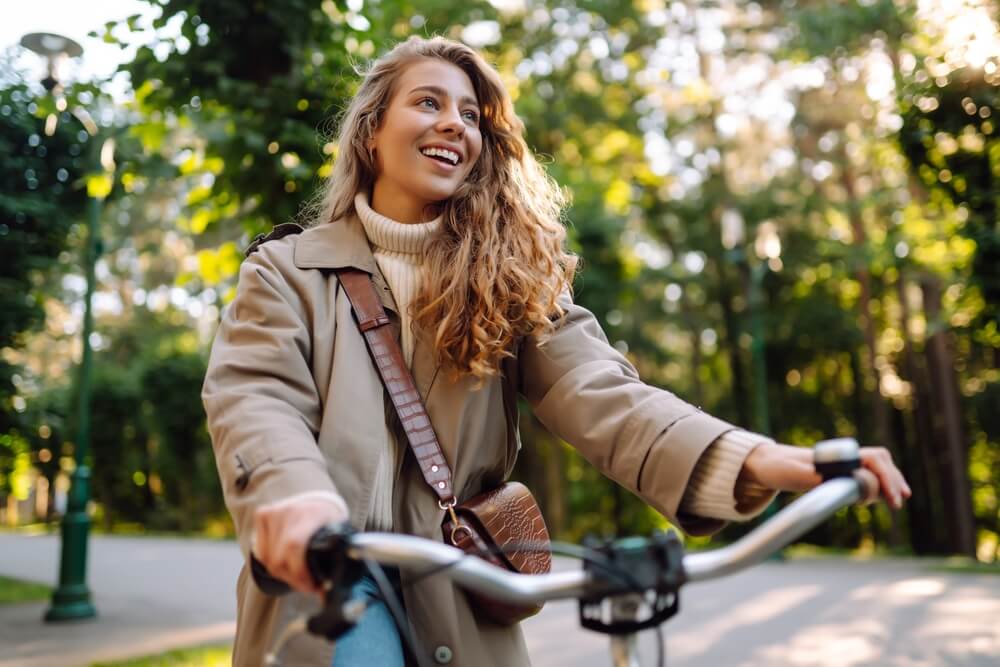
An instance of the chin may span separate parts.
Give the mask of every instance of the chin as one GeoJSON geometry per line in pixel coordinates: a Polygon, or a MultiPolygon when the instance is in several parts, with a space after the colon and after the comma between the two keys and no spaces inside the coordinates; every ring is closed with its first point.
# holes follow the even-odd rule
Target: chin
{"type": "Polygon", "coordinates": [[[420,198],[428,202],[437,203],[450,199],[454,195],[458,188],[458,185],[451,187],[434,187],[423,190],[420,194],[420,198]]]}

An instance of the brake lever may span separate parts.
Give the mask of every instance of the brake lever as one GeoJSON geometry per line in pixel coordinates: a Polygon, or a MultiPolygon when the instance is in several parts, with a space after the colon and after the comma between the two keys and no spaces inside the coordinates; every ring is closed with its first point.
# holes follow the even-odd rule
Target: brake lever
{"type": "Polygon", "coordinates": [[[349,599],[352,586],[363,576],[364,569],[362,564],[347,557],[347,550],[354,531],[348,522],[321,526],[311,537],[306,547],[306,560],[309,571],[315,581],[322,583],[324,594],[323,610],[307,620],[307,629],[312,634],[335,640],[352,628],[360,619],[367,607],[363,601],[349,599]]]}
{"type": "MultiPolygon", "coordinates": [[[[354,532],[348,523],[323,525],[310,538],[306,547],[306,563],[313,580],[321,584],[323,591],[323,606],[320,612],[311,616],[305,614],[296,618],[283,628],[265,657],[266,667],[280,667],[283,648],[296,636],[306,632],[334,641],[348,631],[360,620],[367,608],[367,602],[350,598],[351,587],[363,574],[363,565],[347,558],[347,547],[354,532]]],[[[261,591],[270,595],[284,595],[292,590],[288,584],[270,574],[266,567],[251,552],[250,563],[252,578],[261,591]]]]}

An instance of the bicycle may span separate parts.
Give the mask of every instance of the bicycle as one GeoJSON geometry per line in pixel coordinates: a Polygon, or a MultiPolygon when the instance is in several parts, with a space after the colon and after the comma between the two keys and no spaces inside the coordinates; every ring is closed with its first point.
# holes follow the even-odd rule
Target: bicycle
{"type": "MultiPolygon", "coordinates": [[[[731,574],[761,562],[844,507],[870,496],[862,478],[853,474],[860,466],[858,443],[852,437],[818,442],[814,447],[814,465],[824,481],[733,544],[706,552],[686,554],[675,532],[602,541],[591,540],[582,547],[553,543],[552,551],[582,558],[582,570],[525,576],[507,571],[443,543],[401,534],[355,532],[344,524],[323,526],[309,540],[306,559],[313,577],[324,585],[324,608],[313,617],[296,619],[282,630],[266,663],[280,666],[280,653],[285,643],[298,632],[309,632],[335,641],[362,617],[366,603],[348,599],[350,585],[366,570],[371,574],[419,666],[430,665],[415,638],[409,635],[401,606],[380,566],[385,565],[414,570],[422,576],[444,572],[460,586],[512,603],[525,604],[572,598],[579,600],[581,627],[610,635],[610,650],[613,667],[639,667],[637,632],[660,626],[679,611],[679,589],[686,583],[703,581],[731,574]]],[[[253,579],[264,592],[278,595],[290,591],[288,585],[271,577],[261,563],[252,557],[253,579]]],[[[658,664],[665,665],[662,635],[658,636],[658,664]]]]}

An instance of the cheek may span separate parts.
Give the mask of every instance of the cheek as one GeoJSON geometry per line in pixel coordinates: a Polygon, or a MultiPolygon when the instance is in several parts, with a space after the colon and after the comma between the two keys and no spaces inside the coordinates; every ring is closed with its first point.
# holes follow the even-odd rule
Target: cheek
{"type": "Polygon", "coordinates": [[[470,174],[484,158],[483,152],[481,143],[474,150],[474,154],[472,157],[475,159],[470,160],[469,170],[470,174]]]}

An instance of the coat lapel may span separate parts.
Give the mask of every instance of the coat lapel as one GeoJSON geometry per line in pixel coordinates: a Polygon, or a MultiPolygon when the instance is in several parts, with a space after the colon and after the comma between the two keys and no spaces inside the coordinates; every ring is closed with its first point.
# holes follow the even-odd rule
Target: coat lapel
{"type": "Polygon", "coordinates": [[[294,263],[299,268],[335,269],[351,267],[365,271],[371,275],[377,291],[384,308],[398,314],[398,310],[388,285],[377,266],[361,223],[354,215],[336,221],[315,226],[303,232],[295,248],[294,263]]]}
{"type": "Polygon", "coordinates": [[[431,390],[439,372],[440,368],[433,350],[432,341],[429,335],[418,331],[415,337],[413,356],[411,364],[411,371],[417,389],[426,407],[431,390]]]}

